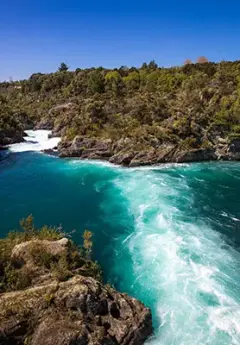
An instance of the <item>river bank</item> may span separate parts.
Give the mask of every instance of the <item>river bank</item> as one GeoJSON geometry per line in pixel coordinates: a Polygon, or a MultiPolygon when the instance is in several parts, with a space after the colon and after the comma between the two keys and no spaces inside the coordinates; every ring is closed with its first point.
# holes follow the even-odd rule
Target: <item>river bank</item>
{"type": "Polygon", "coordinates": [[[8,148],[12,151],[23,152],[29,150],[58,154],[62,158],[76,158],[94,160],[100,160],[107,161],[114,164],[131,167],[154,165],[164,163],[184,163],[210,161],[240,161],[240,139],[234,139],[230,142],[223,139],[219,138],[217,144],[211,148],[205,148],[182,150],[176,146],[168,144],[147,150],[139,151],[135,147],[129,148],[130,142],[126,139],[122,139],[115,143],[114,141],[98,138],[90,138],[78,136],[71,141],[53,135],[51,130],[26,130],[24,140],[20,143],[2,147],[3,150],[8,148]]]}

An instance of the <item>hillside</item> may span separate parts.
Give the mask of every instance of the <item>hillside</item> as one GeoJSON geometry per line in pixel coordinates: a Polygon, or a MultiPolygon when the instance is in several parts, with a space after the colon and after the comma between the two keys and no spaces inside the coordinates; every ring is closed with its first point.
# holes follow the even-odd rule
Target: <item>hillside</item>
{"type": "Polygon", "coordinates": [[[23,129],[31,127],[53,129],[53,134],[62,136],[62,142],[59,147],[60,156],[71,156],[106,159],[116,163],[131,165],[146,164],[170,161],[187,161],[217,159],[240,159],[240,61],[215,63],[209,62],[200,63],[171,68],[160,68],[152,61],[138,69],[123,67],[112,70],[101,68],[71,71],[63,68],[53,74],[33,74],[29,79],[13,83],[0,83],[0,145],[18,141],[23,129]]]}

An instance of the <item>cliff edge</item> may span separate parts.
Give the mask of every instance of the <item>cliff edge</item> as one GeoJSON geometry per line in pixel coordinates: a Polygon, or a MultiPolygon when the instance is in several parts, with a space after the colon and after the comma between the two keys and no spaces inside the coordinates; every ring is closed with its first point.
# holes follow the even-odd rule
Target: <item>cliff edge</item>
{"type": "MultiPolygon", "coordinates": [[[[142,345],[152,331],[152,319],[150,310],[137,300],[123,293],[118,292],[108,285],[104,285],[99,277],[99,266],[84,256],[69,239],[65,238],[50,240],[43,239],[43,232],[50,234],[45,230],[35,236],[31,235],[30,240],[22,241],[29,238],[29,236],[21,235],[21,240],[15,234],[10,236],[6,239],[0,240],[1,258],[1,282],[0,307],[0,345],[118,345],[142,345]],[[11,243],[17,243],[13,247],[11,243]]],[[[87,243],[86,248],[90,248],[87,243]]]]}

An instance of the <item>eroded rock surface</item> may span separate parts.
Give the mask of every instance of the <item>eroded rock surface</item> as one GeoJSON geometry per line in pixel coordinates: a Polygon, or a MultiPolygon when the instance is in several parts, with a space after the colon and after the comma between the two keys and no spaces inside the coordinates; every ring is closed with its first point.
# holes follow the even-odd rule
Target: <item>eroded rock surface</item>
{"type": "Polygon", "coordinates": [[[219,160],[240,160],[240,139],[236,139],[229,142],[220,140],[216,145],[210,148],[188,149],[181,149],[171,143],[155,145],[157,147],[149,147],[145,149],[140,149],[131,144],[126,138],[125,140],[121,139],[116,142],[112,142],[110,139],[94,138],[89,138],[77,136],[71,141],[64,139],[60,143],[58,147],[60,157],[78,157],[84,159],[96,159],[107,160],[115,164],[133,167],[138,166],[175,162],[175,163],[208,161],[219,160]]]}
{"type": "MultiPolygon", "coordinates": [[[[103,345],[141,345],[152,332],[152,319],[150,310],[137,300],[117,291],[109,286],[105,286],[94,278],[77,274],[65,281],[59,282],[50,272],[44,281],[44,275],[39,280],[43,283],[33,284],[24,290],[5,292],[0,295],[0,345],[7,345],[103,345]]],[[[31,264],[31,250],[32,246],[40,245],[45,248],[45,252],[53,255],[61,255],[68,250],[68,239],[63,239],[59,241],[28,241],[15,246],[12,252],[12,257],[24,261],[25,265],[31,264]]]]}

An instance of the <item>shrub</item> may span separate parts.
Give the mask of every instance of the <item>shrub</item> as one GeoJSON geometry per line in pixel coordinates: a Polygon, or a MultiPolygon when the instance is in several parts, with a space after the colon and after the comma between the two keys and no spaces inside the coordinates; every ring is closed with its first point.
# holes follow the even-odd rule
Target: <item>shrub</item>
{"type": "Polygon", "coordinates": [[[92,239],[92,232],[91,232],[87,230],[85,230],[83,234],[83,238],[84,242],[83,243],[83,247],[85,251],[85,254],[86,258],[90,259],[92,252],[92,245],[93,247],[92,239]]]}

